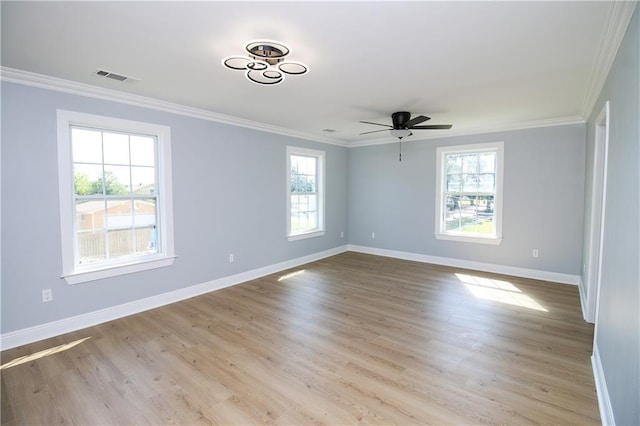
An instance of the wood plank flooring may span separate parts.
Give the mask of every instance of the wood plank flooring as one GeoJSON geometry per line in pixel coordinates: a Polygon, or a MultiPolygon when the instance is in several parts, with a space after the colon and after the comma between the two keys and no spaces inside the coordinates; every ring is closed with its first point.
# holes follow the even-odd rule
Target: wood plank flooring
{"type": "Polygon", "coordinates": [[[577,287],[348,252],[284,272],[76,332],[2,352],[1,425],[72,424],[337,424],[600,424],[590,361],[593,327],[582,320],[577,287]]]}

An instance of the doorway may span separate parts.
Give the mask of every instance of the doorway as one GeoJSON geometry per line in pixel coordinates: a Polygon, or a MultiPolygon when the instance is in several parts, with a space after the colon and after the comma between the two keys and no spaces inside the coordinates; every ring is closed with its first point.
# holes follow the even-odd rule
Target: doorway
{"type": "Polygon", "coordinates": [[[602,262],[603,235],[604,229],[606,193],[609,134],[610,103],[608,100],[595,121],[595,138],[592,187],[591,210],[589,229],[589,240],[587,261],[585,265],[585,270],[587,279],[586,298],[586,312],[585,319],[594,324],[597,320],[598,300],[600,291],[602,262]]]}

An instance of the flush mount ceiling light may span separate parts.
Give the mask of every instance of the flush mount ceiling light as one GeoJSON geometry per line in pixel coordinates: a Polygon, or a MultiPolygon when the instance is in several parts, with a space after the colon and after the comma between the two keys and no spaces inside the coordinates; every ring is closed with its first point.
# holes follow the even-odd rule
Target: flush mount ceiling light
{"type": "Polygon", "coordinates": [[[308,67],[301,63],[284,59],[291,53],[289,47],[282,43],[268,40],[257,40],[246,43],[245,50],[248,56],[230,56],[223,58],[222,62],[225,67],[234,70],[246,71],[246,77],[251,81],[258,84],[269,85],[273,85],[281,83],[284,79],[286,75],[301,75],[308,72],[308,67]]]}

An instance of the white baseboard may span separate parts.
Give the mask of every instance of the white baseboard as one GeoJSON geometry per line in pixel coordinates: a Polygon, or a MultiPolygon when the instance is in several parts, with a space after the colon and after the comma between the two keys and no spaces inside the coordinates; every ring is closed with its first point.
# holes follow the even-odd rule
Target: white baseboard
{"type": "Polygon", "coordinates": [[[597,345],[594,344],[594,350],[591,358],[594,377],[601,421],[603,426],[615,426],[615,421],[611,404],[606,384],[606,382],[597,345]]]}
{"type": "Polygon", "coordinates": [[[338,254],[347,251],[346,245],[309,255],[214,280],[123,304],[76,316],[3,334],[0,337],[0,348],[4,350],[56,336],[141,312],[173,303],[210,292],[235,285],[338,254]]]}
{"type": "Polygon", "coordinates": [[[579,284],[580,277],[575,275],[524,268],[501,265],[472,261],[413,253],[390,250],[356,245],[348,245],[348,250],[358,252],[402,259],[434,264],[501,274],[533,279],[575,285],[579,284]]]}

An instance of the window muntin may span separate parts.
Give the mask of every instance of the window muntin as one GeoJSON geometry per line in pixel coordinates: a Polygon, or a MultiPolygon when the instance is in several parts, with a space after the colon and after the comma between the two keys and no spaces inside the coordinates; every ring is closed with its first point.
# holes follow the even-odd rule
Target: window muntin
{"type": "Polygon", "coordinates": [[[170,128],[163,126],[59,110],[58,115],[58,134],[61,231],[63,254],[63,275],[69,283],[81,282],[168,265],[173,261],[173,237],[170,156],[170,128]]]}
{"type": "Polygon", "coordinates": [[[292,240],[324,234],[324,214],[323,210],[324,198],[323,188],[324,160],[324,152],[299,148],[287,147],[287,168],[288,172],[287,187],[288,196],[287,201],[287,207],[288,215],[287,220],[288,238],[292,240]]]}
{"type": "Polygon", "coordinates": [[[501,238],[501,191],[503,143],[498,143],[438,148],[438,173],[436,229],[436,237],[440,239],[499,243],[501,238]]]}

